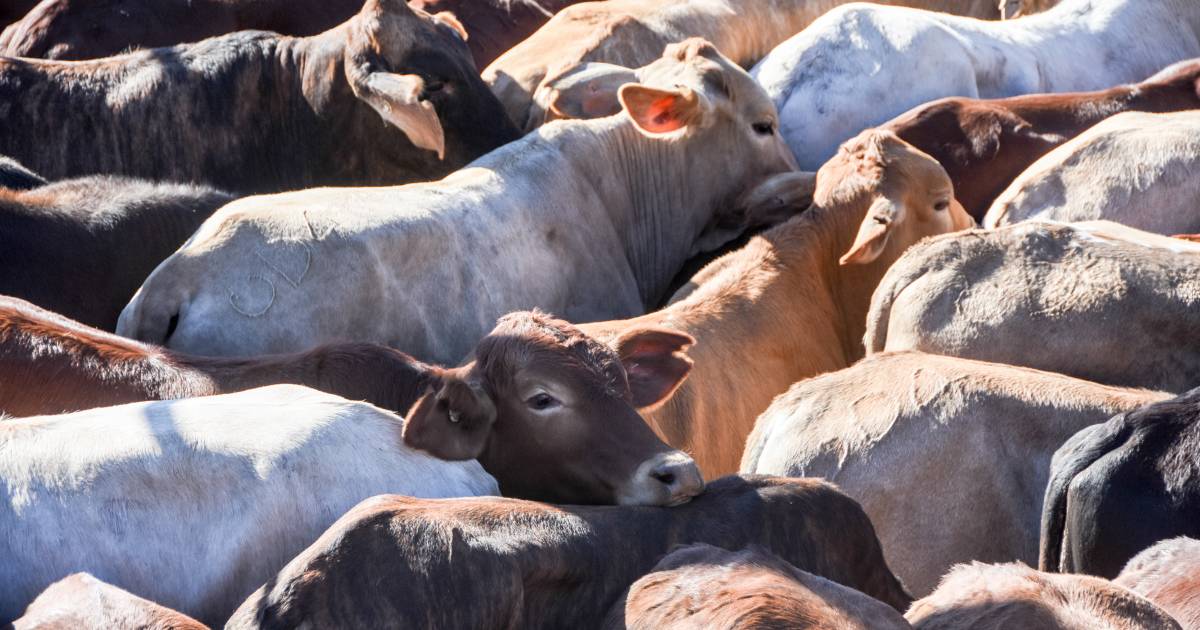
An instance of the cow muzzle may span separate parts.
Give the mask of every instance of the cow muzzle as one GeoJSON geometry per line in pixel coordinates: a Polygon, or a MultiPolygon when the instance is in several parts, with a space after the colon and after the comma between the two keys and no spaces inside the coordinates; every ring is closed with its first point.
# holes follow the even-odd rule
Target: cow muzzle
{"type": "Polygon", "coordinates": [[[660,453],[648,459],[639,465],[629,483],[618,493],[617,504],[626,505],[676,506],[685,503],[704,491],[705,483],[699,469],[692,458],[678,450],[665,453],[660,453]]]}

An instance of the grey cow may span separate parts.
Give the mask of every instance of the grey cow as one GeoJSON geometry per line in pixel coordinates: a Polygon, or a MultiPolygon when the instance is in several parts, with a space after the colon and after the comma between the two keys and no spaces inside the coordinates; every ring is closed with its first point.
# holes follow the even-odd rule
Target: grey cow
{"type": "Polygon", "coordinates": [[[864,341],[868,353],[907,349],[1037,368],[1103,383],[1181,392],[1200,383],[1200,345],[1196,342],[1200,321],[1200,246],[1186,241],[1143,232],[1108,221],[1078,223],[1026,222],[989,231],[977,230],[932,238],[913,247],[889,270],[873,296],[864,341]]]}

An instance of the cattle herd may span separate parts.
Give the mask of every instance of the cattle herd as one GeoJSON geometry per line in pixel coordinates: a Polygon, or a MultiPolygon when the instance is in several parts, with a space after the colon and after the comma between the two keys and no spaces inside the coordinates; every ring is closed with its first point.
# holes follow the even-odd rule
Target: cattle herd
{"type": "Polygon", "coordinates": [[[194,630],[200,628],[1009,629],[1200,629],[1200,0],[410,0],[0,0],[0,628],[194,630]]]}

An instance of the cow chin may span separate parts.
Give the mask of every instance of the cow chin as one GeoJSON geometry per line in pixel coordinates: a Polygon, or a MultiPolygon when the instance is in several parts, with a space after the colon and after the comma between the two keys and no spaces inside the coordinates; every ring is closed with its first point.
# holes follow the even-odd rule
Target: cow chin
{"type": "Polygon", "coordinates": [[[662,506],[671,507],[685,504],[703,491],[705,486],[702,474],[691,457],[679,451],[656,454],[641,463],[629,480],[617,493],[617,504],[636,506],[662,506]]]}

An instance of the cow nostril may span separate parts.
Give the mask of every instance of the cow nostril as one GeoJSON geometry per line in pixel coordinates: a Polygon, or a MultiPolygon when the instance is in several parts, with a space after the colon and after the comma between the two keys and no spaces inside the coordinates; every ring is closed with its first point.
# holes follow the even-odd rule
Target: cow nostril
{"type": "Polygon", "coordinates": [[[658,471],[651,473],[651,477],[652,477],[665,485],[670,486],[675,483],[676,477],[674,473],[669,471],[658,471]]]}

